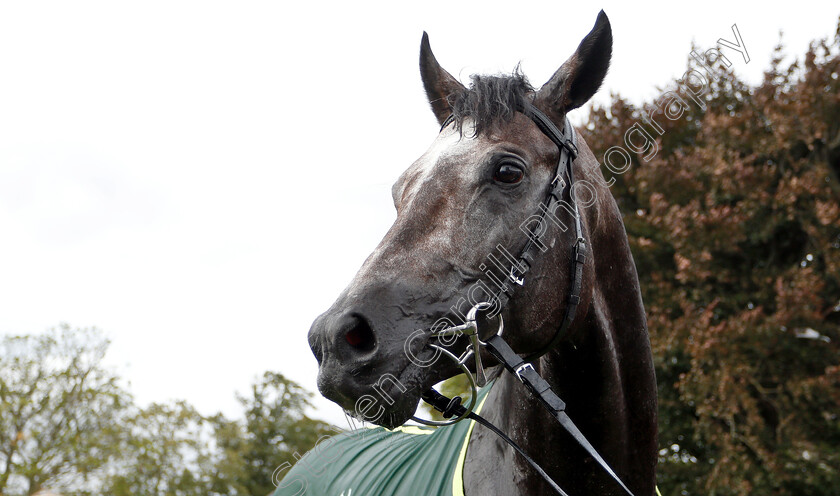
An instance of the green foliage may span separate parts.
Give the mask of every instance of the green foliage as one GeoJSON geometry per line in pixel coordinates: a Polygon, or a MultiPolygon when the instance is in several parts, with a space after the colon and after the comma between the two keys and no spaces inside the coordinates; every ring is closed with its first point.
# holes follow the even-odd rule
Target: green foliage
{"type": "Polygon", "coordinates": [[[301,455],[313,447],[320,437],[332,433],[332,428],[326,423],[308,418],[303,412],[310,406],[311,394],[279,373],[265,372],[260,380],[251,385],[249,396],[237,396],[244,410],[244,421],[232,421],[219,414],[206,419],[183,401],[168,405],[153,404],[129,417],[122,450],[123,456],[118,475],[109,477],[107,487],[112,496],[127,496],[139,494],[178,496],[218,495],[223,496],[265,496],[273,491],[275,470],[285,462],[296,463],[295,453],[301,455]]]}
{"type": "Polygon", "coordinates": [[[211,432],[207,428],[206,421],[190,406],[181,400],[170,405],[153,404],[130,415],[124,420],[120,450],[121,457],[111,468],[105,479],[106,492],[114,496],[131,496],[139,494],[163,494],[175,496],[195,496],[213,494],[214,470],[209,440],[211,432]]]}
{"type": "Polygon", "coordinates": [[[67,325],[42,336],[6,337],[0,346],[0,496],[32,495],[47,488],[68,496],[108,494],[114,496],[265,496],[274,490],[273,472],[285,462],[295,464],[295,453],[304,454],[323,436],[335,431],[330,425],[305,416],[312,394],[276,372],[267,372],[251,388],[249,396],[237,397],[244,408],[244,420],[229,420],[220,414],[205,418],[184,401],[138,407],[128,393],[119,386],[119,378],[100,364],[109,343],[95,330],[71,330],[67,325]]]}
{"type": "Polygon", "coordinates": [[[240,480],[245,491],[244,495],[267,495],[276,488],[272,479],[276,469],[286,462],[294,466],[297,460],[294,454],[302,455],[311,449],[321,437],[334,434],[336,430],[328,424],[308,418],[304,413],[306,409],[311,406],[309,402],[312,394],[278,373],[265,372],[261,380],[251,386],[250,396],[244,397],[240,396],[239,400],[245,410],[245,442],[238,452],[243,463],[242,468],[244,475],[240,480]]]}
{"type": "Polygon", "coordinates": [[[634,153],[631,169],[620,175],[604,174],[617,180],[612,189],[620,206],[641,279],[659,382],[661,459],[658,471],[662,494],[723,495],[772,494],[809,495],[840,495],[840,252],[840,38],[813,43],[805,58],[783,67],[780,47],[763,83],[752,89],[727,70],[709,89],[703,110],[696,105],[675,121],[655,114],[664,131],[660,137],[641,119],[641,109],[660,107],[666,96],[636,108],[616,95],[609,108],[593,108],[584,136],[598,158],[612,145],[624,146],[623,133],[637,122],[658,138],[659,152],[649,161],[634,153]]]}
{"type": "Polygon", "coordinates": [[[96,330],[72,330],[65,325],[42,336],[16,336],[4,338],[0,344],[0,471],[0,494],[12,495],[33,494],[46,487],[62,490],[66,494],[90,494],[90,476],[117,457],[116,443],[119,433],[120,417],[132,398],[119,386],[117,377],[100,365],[108,344],[96,330]]]}

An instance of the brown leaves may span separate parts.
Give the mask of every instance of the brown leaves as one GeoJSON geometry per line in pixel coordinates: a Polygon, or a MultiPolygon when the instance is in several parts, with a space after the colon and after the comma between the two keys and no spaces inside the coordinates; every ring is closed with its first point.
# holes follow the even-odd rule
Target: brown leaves
{"type": "MultiPolygon", "coordinates": [[[[836,494],[840,487],[840,309],[840,223],[840,111],[840,43],[815,42],[802,61],[781,67],[781,53],[762,84],[750,89],[731,72],[711,89],[705,112],[695,106],[678,120],[662,122],[664,133],[657,140],[661,150],[649,163],[636,155],[630,169],[617,177],[613,192],[622,210],[640,275],[659,382],[661,462],[659,475],[663,493],[702,494],[836,494]],[[812,328],[821,338],[809,339],[810,333],[793,331],[812,328]]],[[[624,132],[640,120],[639,110],[616,96],[609,109],[594,109],[585,137],[598,158],[611,146],[621,145],[624,132]]]]}

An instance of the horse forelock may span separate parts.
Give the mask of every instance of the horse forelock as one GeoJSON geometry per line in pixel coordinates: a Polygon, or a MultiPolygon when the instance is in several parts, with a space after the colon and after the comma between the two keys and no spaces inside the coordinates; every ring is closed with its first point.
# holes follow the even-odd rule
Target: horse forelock
{"type": "Polygon", "coordinates": [[[456,128],[460,134],[464,134],[464,122],[471,120],[474,124],[472,131],[476,137],[487,131],[495,130],[500,124],[510,121],[515,113],[524,107],[524,103],[531,101],[535,91],[526,77],[517,66],[512,74],[506,75],[471,75],[471,84],[469,88],[449,96],[449,101],[456,128]]]}

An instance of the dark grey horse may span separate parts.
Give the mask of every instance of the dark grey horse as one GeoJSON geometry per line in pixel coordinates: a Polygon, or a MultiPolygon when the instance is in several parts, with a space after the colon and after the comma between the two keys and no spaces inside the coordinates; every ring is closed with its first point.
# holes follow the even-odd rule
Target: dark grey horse
{"type": "MultiPolygon", "coordinates": [[[[441,124],[453,116],[427,151],[401,175],[392,190],[398,219],[330,309],[316,319],[309,333],[309,343],[320,364],[318,386],[323,395],[344,407],[389,428],[405,423],[417,408],[422,391],[460,372],[453,362],[441,358],[429,364],[437,351],[428,346],[438,340],[425,331],[438,321],[456,324],[489,287],[504,278],[487,260],[502,247],[515,255],[528,240],[521,227],[544,198],[558,161],[558,148],[519,110],[523,101],[531,102],[562,129],[568,112],[585,104],[601,85],[611,60],[612,36],[609,21],[602,11],[592,31],[545,85],[535,91],[522,75],[475,77],[467,89],[439,65],[424,34],[420,57],[421,76],[434,114],[441,124]]],[[[569,416],[636,495],[654,495],[656,452],[656,387],[646,323],[637,275],[619,210],[589,147],[578,137],[579,155],[573,163],[578,183],[586,186],[563,194],[575,194],[588,247],[580,306],[569,332],[562,341],[534,362],[534,367],[566,402],[569,416]]],[[[524,448],[571,495],[608,495],[624,493],[510,374],[498,374],[482,413],[524,448]]],[[[561,208],[549,228],[545,250],[503,311],[506,338],[516,352],[525,355],[541,351],[551,342],[565,311],[570,282],[569,270],[574,239],[570,212],[561,208]]],[[[477,426],[469,442],[463,474],[466,495],[551,494],[551,488],[511,449],[483,427],[477,426]]],[[[466,338],[447,345],[456,354],[467,348],[466,338]]],[[[493,364],[491,355],[483,355],[485,363],[493,364]]]]}

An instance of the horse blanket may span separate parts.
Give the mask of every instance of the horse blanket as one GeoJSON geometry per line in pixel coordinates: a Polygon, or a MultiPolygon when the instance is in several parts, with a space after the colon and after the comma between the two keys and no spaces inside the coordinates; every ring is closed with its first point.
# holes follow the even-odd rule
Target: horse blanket
{"type": "MultiPolygon", "coordinates": [[[[320,442],[294,465],[279,484],[274,496],[464,496],[463,471],[467,448],[475,421],[463,420],[453,425],[435,428],[404,426],[391,430],[380,427],[358,429],[333,436],[320,442]]],[[[479,390],[475,411],[480,412],[492,383],[479,390]]]]}

